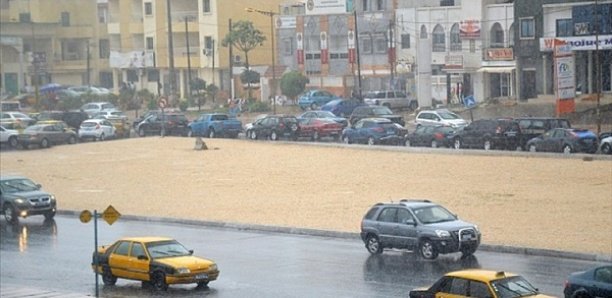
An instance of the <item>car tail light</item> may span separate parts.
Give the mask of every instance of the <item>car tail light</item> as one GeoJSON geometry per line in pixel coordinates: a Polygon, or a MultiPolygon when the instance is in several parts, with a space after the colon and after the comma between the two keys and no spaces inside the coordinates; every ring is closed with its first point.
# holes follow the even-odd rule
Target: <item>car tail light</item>
{"type": "Polygon", "coordinates": [[[568,280],[565,280],[564,284],[564,288],[569,288],[570,284],[568,280]]]}
{"type": "Polygon", "coordinates": [[[499,125],[496,129],[496,134],[501,134],[502,133],[502,129],[499,125]]]}
{"type": "Polygon", "coordinates": [[[443,134],[438,132],[439,133],[435,133],[434,135],[434,139],[435,138],[439,140],[444,138],[444,135],[443,134]]]}
{"type": "Polygon", "coordinates": [[[372,129],[374,131],[379,132],[383,132],[386,130],[382,127],[376,127],[372,129]]]}
{"type": "Polygon", "coordinates": [[[96,130],[100,129],[100,124],[96,124],[95,130],[96,128],[96,130]]]}
{"type": "Polygon", "coordinates": [[[570,132],[571,137],[575,139],[579,138],[579,136],[574,132],[570,132]]]}

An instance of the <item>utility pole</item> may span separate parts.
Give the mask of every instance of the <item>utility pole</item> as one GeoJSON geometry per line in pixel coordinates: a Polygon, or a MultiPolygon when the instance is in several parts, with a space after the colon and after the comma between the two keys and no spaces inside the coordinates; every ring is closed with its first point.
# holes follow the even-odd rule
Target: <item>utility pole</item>
{"type": "Polygon", "coordinates": [[[175,73],[174,62],[174,58],[172,28],[171,5],[171,0],[166,0],[167,6],[167,11],[168,43],[169,65],[169,77],[170,75],[169,84],[169,92],[170,102],[173,102],[176,89],[175,73]]]}
{"type": "Polygon", "coordinates": [[[388,53],[390,62],[390,89],[394,89],[394,67],[395,61],[394,30],[394,24],[393,20],[389,20],[389,50],[390,52],[388,53]]]}
{"type": "Polygon", "coordinates": [[[272,90],[273,102],[273,112],[274,116],[276,113],[276,100],[277,102],[276,93],[276,81],[275,60],[275,54],[276,48],[275,50],[274,33],[275,35],[274,28],[274,15],[276,15],[272,12],[269,12],[270,19],[271,33],[272,58],[272,84],[270,84],[271,88],[273,88],[272,90]]]}
{"type": "Polygon", "coordinates": [[[89,91],[91,89],[90,72],[91,65],[90,64],[90,59],[91,61],[90,54],[90,43],[89,39],[87,39],[86,44],[86,53],[87,57],[86,70],[86,77],[88,88],[89,91]]]}
{"type": "Polygon", "coordinates": [[[188,17],[186,16],[184,20],[185,24],[185,32],[186,40],[187,52],[188,72],[188,83],[186,89],[186,93],[189,99],[190,97],[191,99],[191,85],[192,81],[191,72],[190,47],[188,29],[188,17]]]}
{"type": "Polygon", "coordinates": [[[40,69],[39,65],[41,62],[38,56],[37,58],[35,43],[36,42],[34,26],[34,21],[30,20],[32,40],[31,50],[32,52],[32,63],[33,69],[32,84],[34,85],[35,95],[35,110],[39,112],[40,106],[40,100],[39,83],[40,77],[39,73],[40,69]]]}
{"type": "MultiPolygon", "coordinates": [[[[233,85],[233,58],[234,60],[233,53],[233,47],[231,43],[228,44],[229,52],[229,70],[228,68],[229,76],[229,92],[230,98],[232,101],[234,97],[233,90],[234,86],[233,85]]],[[[233,30],[232,25],[232,20],[230,17],[229,22],[229,28],[230,34],[233,30]]]]}
{"type": "MultiPolygon", "coordinates": [[[[215,45],[215,41],[213,38],[211,41],[212,50],[211,48],[212,54],[212,85],[215,85],[215,45]]],[[[215,103],[216,99],[215,96],[216,98],[215,92],[213,92],[212,102],[215,103]]]]}
{"type": "Polygon", "coordinates": [[[595,0],[595,6],[594,10],[595,14],[595,35],[596,39],[595,43],[596,47],[596,63],[595,61],[596,67],[596,74],[595,78],[596,84],[596,103],[597,101],[596,110],[597,134],[599,135],[601,132],[601,111],[600,104],[601,82],[602,84],[601,75],[600,53],[599,48],[599,34],[600,26],[598,6],[598,0],[595,0]]]}
{"type": "Polygon", "coordinates": [[[354,11],[355,32],[356,51],[358,78],[358,90],[359,100],[363,102],[362,91],[361,70],[360,59],[359,40],[358,35],[359,37],[358,25],[357,12],[355,9],[354,11]]]}

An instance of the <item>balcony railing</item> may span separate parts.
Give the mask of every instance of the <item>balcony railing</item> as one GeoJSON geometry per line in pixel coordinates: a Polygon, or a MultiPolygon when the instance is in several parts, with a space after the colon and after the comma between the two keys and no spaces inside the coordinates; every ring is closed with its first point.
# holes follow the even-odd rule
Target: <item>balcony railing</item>
{"type": "Polygon", "coordinates": [[[187,56],[188,54],[191,56],[198,56],[200,49],[199,51],[199,47],[191,47],[190,46],[189,51],[187,47],[175,47],[174,52],[179,55],[183,56],[187,56]]]}

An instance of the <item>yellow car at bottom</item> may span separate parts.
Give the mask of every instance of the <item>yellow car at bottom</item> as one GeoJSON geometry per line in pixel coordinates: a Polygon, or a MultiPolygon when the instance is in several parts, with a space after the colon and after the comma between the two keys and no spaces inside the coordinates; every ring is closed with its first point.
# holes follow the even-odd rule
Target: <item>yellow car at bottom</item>
{"type": "Polygon", "coordinates": [[[447,273],[429,288],[416,289],[409,292],[409,298],[437,298],[441,297],[450,298],[468,297],[491,298],[504,298],[533,297],[544,298],[551,297],[539,293],[539,290],[529,283],[526,279],[519,275],[501,271],[495,271],[475,269],[469,269],[447,273]]]}
{"type": "Polygon", "coordinates": [[[131,238],[123,238],[108,246],[100,246],[93,255],[92,267],[94,271],[102,276],[102,280],[105,285],[115,285],[118,278],[142,281],[142,287],[151,287],[155,290],[164,291],[168,289],[168,285],[175,284],[189,284],[194,283],[201,287],[206,287],[210,281],[218,279],[219,272],[216,263],[210,260],[193,256],[193,250],[189,250],[177,241],[171,238],[157,237],[133,237],[131,238]]]}

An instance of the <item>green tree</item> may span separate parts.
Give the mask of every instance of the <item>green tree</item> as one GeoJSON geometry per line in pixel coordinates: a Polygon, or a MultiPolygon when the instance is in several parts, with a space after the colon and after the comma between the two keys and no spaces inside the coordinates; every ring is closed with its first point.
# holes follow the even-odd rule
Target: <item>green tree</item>
{"type": "Polygon", "coordinates": [[[210,84],[206,86],[206,94],[215,105],[215,99],[219,91],[219,89],[216,85],[212,84],[210,84]]]}
{"type": "Polygon", "coordinates": [[[296,99],[298,95],[304,92],[306,84],[309,82],[309,79],[300,72],[296,71],[291,71],[286,73],[282,76],[280,84],[282,94],[294,100],[296,99]]]}
{"type": "MultiPolygon", "coordinates": [[[[205,99],[205,94],[207,86],[206,81],[200,78],[196,78],[194,79],[193,79],[190,86],[192,91],[196,91],[196,94],[198,110],[199,112],[201,109],[201,105],[205,104],[206,98],[205,99]]],[[[191,102],[194,98],[188,98],[191,102]]]]}
{"type": "MultiPolygon", "coordinates": [[[[249,69],[249,52],[259,46],[262,46],[266,38],[260,29],[255,28],[251,21],[240,20],[232,24],[232,27],[222,41],[222,46],[227,47],[230,45],[243,52],[245,57],[245,66],[248,71],[249,69]]],[[[248,98],[251,99],[251,93],[250,82],[247,82],[248,98]]]]}

